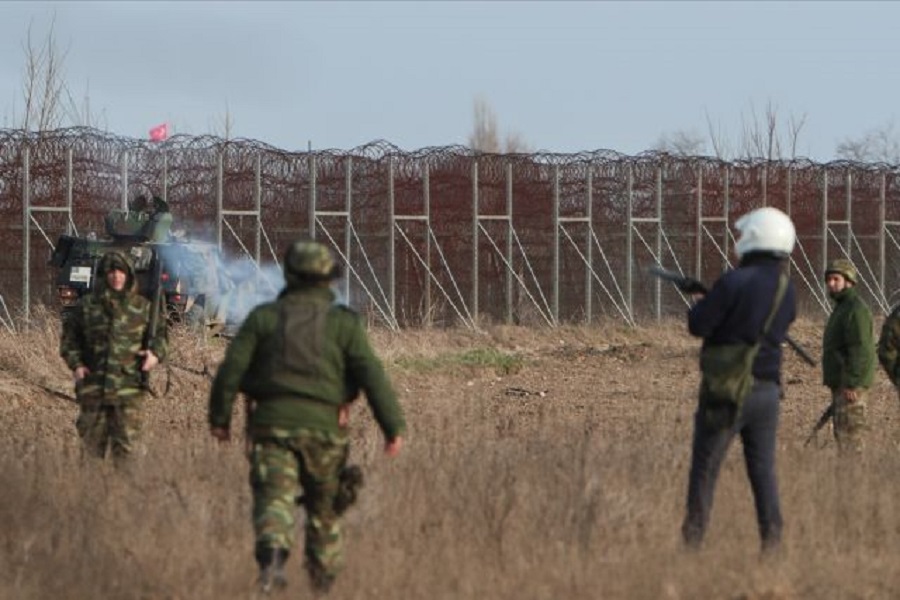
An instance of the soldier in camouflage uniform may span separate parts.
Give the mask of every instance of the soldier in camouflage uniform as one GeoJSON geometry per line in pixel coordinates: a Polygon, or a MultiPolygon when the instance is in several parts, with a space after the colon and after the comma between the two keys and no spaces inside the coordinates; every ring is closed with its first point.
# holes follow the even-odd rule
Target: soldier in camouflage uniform
{"type": "Polygon", "coordinates": [[[822,356],[823,384],[830,389],[833,411],[833,429],[836,440],[841,451],[861,451],[863,446],[862,435],[866,427],[866,402],[868,389],[873,383],[876,358],[872,313],[860,297],[855,286],[857,282],[857,271],[848,259],[836,259],[830,263],[825,272],[825,282],[830,296],[835,304],[824,331],[822,356]]]}
{"type": "Polygon", "coordinates": [[[879,362],[888,377],[896,389],[900,390],[900,304],[888,315],[883,324],[879,337],[877,354],[879,362]]]}
{"type": "Polygon", "coordinates": [[[141,410],[145,394],[143,383],[147,373],[166,357],[168,342],[165,318],[158,318],[155,332],[148,336],[152,302],[138,293],[135,271],[127,257],[119,252],[109,252],[102,257],[98,265],[94,291],[82,297],[69,317],[64,321],[60,354],[74,374],[80,413],[75,424],[89,454],[103,458],[109,449],[116,462],[132,453],[141,428],[141,410]]]}
{"type": "Polygon", "coordinates": [[[245,392],[255,407],[247,419],[250,442],[250,480],[253,496],[253,523],[255,531],[255,555],[260,571],[259,585],[263,591],[286,586],[283,567],[293,545],[295,498],[298,480],[303,489],[306,513],[305,540],[305,564],[315,591],[327,592],[343,564],[343,542],[337,502],[349,448],[344,405],[361,388],[386,439],[385,450],[390,457],[400,453],[406,422],[391,385],[368,340],[363,323],[356,313],[337,303],[330,285],[340,271],[328,249],[319,243],[302,240],[290,245],[284,260],[285,288],[276,300],[253,308],[230,344],[212,385],[209,406],[209,421],[213,437],[227,442],[235,394],[245,392]]]}

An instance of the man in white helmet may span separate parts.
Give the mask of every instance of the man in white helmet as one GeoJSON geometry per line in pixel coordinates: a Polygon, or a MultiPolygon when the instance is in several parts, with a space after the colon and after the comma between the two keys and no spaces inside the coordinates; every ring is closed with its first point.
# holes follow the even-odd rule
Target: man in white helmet
{"type": "Polygon", "coordinates": [[[723,274],[705,295],[698,295],[688,314],[688,325],[691,335],[703,338],[703,353],[707,355],[738,344],[754,345],[759,342],[759,349],[752,362],[752,383],[748,393],[736,407],[711,404],[701,388],[700,401],[696,411],[686,509],[682,532],[685,547],[696,550],[701,544],[708,525],[718,473],[729,446],[737,434],[742,440],[747,471],[752,488],[763,552],[768,552],[779,547],[783,525],[775,469],[776,434],[781,394],[782,343],[796,315],[796,291],[787,277],[784,266],[795,245],[795,228],[789,217],[775,208],[765,207],[753,211],[738,219],[735,225],[740,234],[735,250],[740,262],[738,267],[723,274]]]}

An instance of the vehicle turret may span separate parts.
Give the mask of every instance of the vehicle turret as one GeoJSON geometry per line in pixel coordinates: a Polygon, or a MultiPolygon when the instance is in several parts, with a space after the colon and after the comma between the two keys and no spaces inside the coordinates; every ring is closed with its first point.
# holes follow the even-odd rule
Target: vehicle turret
{"type": "Polygon", "coordinates": [[[140,196],[130,204],[128,211],[118,210],[109,211],[105,218],[105,223],[107,235],[114,239],[125,239],[150,242],[165,242],[169,240],[173,219],[167,203],[157,196],[150,201],[144,196],[140,196]]]}
{"type": "Polygon", "coordinates": [[[148,200],[145,196],[139,196],[129,204],[128,210],[112,210],[104,218],[106,238],[99,239],[93,234],[81,237],[64,235],[59,238],[50,258],[50,264],[57,268],[57,294],[64,318],[81,296],[93,289],[97,264],[101,256],[110,250],[117,250],[129,256],[134,263],[140,291],[146,295],[157,289],[151,280],[151,266],[157,256],[161,262],[160,286],[165,300],[168,317],[174,321],[187,320],[212,324],[220,310],[220,300],[224,292],[232,287],[221,275],[219,250],[214,243],[189,241],[172,233],[173,217],[166,202],[156,196],[148,200]]]}

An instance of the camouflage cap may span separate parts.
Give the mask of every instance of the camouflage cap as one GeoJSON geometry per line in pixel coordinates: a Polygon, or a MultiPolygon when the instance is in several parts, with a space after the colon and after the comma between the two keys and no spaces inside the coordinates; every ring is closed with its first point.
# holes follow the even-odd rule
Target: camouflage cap
{"type": "Polygon", "coordinates": [[[120,270],[128,274],[133,273],[133,268],[127,257],[120,252],[112,251],[103,255],[99,264],[98,271],[105,274],[114,269],[120,270]]]}
{"type": "Polygon", "coordinates": [[[825,271],[826,278],[830,274],[840,274],[848,281],[855,284],[857,283],[857,270],[851,261],[845,258],[839,258],[831,261],[825,271]]]}
{"type": "Polygon", "coordinates": [[[286,280],[290,283],[294,281],[321,281],[334,279],[340,276],[340,270],[330,250],[323,244],[310,240],[298,240],[289,247],[286,253],[284,261],[284,271],[286,280]]]}

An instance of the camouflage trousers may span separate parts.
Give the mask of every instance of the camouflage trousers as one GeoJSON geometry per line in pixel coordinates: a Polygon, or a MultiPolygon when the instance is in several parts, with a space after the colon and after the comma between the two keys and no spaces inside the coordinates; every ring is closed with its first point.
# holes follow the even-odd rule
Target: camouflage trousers
{"type": "Polygon", "coordinates": [[[843,452],[847,451],[858,452],[863,451],[863,435],[867,427],[866,410],[867,390],[857,389],[858,399],[851,404],[845,400],[841,389],[833,389],[832,394],[832,400],[834,408],[833,427],[834,436],[839,448],[843,452]]]}
{"type": "Polygon", "coordinates": [[[306,515],[305,536],[305,550],[306,566],[311,575],[336,576],[343,566],[343,541],[340,520],[333,505],[339,490],[339,474],[349,456],[349,440],[345,434],[334,434],[311,430],[297,430],[290,432],[272,432],[264,438],[254,438],[250,454],[250,482],[253,494],[253,523],[255,532],[257,557],[268,549],[280,548],[288,551],[292,548],[295,525],[296,499],[298,480],[304,491],[306,515]]]}
{"type": "Polygon", "coordinates": [[[115,461],[128,457],[133,453],[142,428],[142,397],[135,397],[116,405],[83,405],[76,421],[76,429],[89,455],[103,459],[109,451],[115,461]]]}

